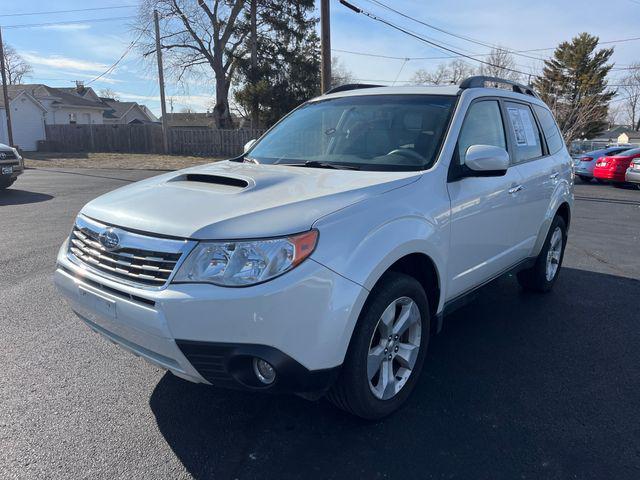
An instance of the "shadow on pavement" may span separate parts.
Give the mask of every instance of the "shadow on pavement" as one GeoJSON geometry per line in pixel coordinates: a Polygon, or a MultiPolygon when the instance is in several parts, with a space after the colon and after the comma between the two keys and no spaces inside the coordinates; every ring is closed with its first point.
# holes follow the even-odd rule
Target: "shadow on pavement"
{"type": "Polygon", "coordinates": [[[179,459],[195,478],[464,478],[483,479],[546,478],[640,478],[638,455],[640,448],[637,420],[640,404],[637,369],[640,364],[640,316],[630,300],[640,292],[640,281],[574,269],[564,268],[553,292],[546,295],[521,293],[513,277],[504,277],[488,287],[481,297],[446,319],[443,333],[433,339],[421,380],[405,408],[379,423],[368,423],[342,413],[325,401],[310,402],[294,397],[251,394],[191,384],[168,374],[159,382],[149,401],[160,431],[179,459]]]}
{"type": "Polygon", "coordinates": [[[9,188],[4,190],[0,190],[0,206],[27,204],[43,202],[54,198],[51,195],[21,190],[13,188],[9,188]]]}

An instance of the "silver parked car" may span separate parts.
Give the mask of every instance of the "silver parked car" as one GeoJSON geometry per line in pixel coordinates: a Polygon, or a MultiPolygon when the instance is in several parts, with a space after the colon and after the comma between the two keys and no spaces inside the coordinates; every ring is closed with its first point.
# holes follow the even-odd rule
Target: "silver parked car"
{"type": "Polygon", "coordinates": [[[635,186],[640,190],[640,158],[635,158],[632,162],[626,172],[625,177],[625,181],[635,186]]]}
{"type": "Polygon", "coordinates": [[[633,147],[633,145],[627,145],[623,146],[614,146],[588,152],[583,154],[577,158],[574,164],[574,168],[575,174],[579,179],[585,183],[589,183],[593,178],[593,171],[596,163],[599,158],[605,156],[611,156],[625,151],[633,147]]]}

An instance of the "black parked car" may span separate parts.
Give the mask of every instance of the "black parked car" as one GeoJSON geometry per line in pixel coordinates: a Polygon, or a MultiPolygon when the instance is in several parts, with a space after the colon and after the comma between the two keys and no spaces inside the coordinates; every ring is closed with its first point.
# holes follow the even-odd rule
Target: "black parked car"
{"type": "Polygon", "coordinates": [[[19,175],[23,173],[24,169],[24,161],[17,150],[4,144],[0,144],[0,190],[7,188],[13,184],[19,175]]]}

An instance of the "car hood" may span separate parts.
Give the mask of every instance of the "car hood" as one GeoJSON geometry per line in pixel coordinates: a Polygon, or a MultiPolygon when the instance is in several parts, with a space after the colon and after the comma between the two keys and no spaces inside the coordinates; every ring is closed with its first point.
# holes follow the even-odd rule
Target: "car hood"
{"type": "Polygon", "coordinates": [[[184,238],[203,239],[235,239],[280,236],[309,230],[317,219],[362,200],[411,183],[419,178],[421,172],[380,172],[324,169],[276,165],[262,165],[224,161],[169,173],[138,182],[113,191],[97,198],[86,205],[81,213],[96,220],[109,224],[139,231],[184,238]]]}

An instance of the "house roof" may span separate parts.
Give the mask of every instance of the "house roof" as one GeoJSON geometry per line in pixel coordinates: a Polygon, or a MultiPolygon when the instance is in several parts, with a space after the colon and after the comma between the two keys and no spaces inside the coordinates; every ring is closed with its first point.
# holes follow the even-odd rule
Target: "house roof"
{"type": "Polygon", "coordinates": [[[8,87],[11,89],[24,90],[36,98],[40,97],[34,93],[40,89],[44,89],[48,96],[55,98],[53,105],[66,105],[78,107],[104,109],[108,107],[100,103],[86,99],[79,95],[74,93],[70,93],[68,88],[56,88],[41,84],[22,84],[18,85],[12,85],[8,87]]]}
{"type": "Polygon", "coordinates": [[[124,117],[129,111],[137,107],[147,118],[147,121],[151,122],[155,122],[155,118],[150,117],[146,109],[141,105],[136,102],[125,102],[119,101],[109,98],[101,97],[101,101],[110,108],[103,113],[105,118],[115,119],[124,117]]]}
{"type": "Polygon", "coordinates": [[[166,115],[168,124],[172,126],[203,126],[210,127],[215,124],[213,113],[199,113],[193,112],[191,113],[169,113],[166,115]]]}
{"type": "MultiPolygon", "coordinates": [[[[24,95],[31,99],[39,108],[46,112],[46,108],[32,95],[27,91],[23,89],[14,88],[14,84],[7,87],[7,91],[9,99],[9,101],[13,101],[13,100],[21,95],[24,95]]],[[[4,96],[0,94],[0,110],[5,108],[4,100],[4,96]]]]}
{"type": "Polygon", "coordinates": [[[626,134],[629,139],[640,139],[640,131],[626,130],[628,131],[622,132],[626,134]]]}

